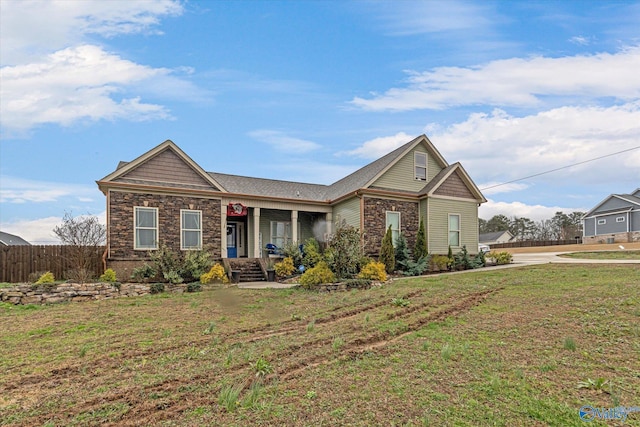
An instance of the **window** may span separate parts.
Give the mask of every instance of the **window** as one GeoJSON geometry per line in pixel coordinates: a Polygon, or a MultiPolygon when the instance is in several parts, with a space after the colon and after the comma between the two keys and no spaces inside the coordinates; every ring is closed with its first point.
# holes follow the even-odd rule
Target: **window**
{"type": "Polygon", "coordinates": [[[202,248],[202,212],[198,210],[181,210],[181,250],[198,250],[202,248]]]}
{"type": "Polygon", "coordinates": [[[606,224],[606,219],[598,219],[597,223],[598,225],[602,225],[606,224]]]}
{"type": "Polygon", "coordinates": [[[400,212],[390,211],[386,211],[386,230],[391,226],[392,236],[392,241],[394,248],[396,245],[396,240],[400,233],[400,212]]]}
{"type": "Polygon", "coordinates": [[[617,223],[624,222],[625,222],[625,217],[617,217],[616,220],[617,223]]]}
{"type": "Polygon", "coordinates": [[[153,250],[158,249],[158,208],[134,207],[134,221],[135,235],[134,250],[153,250]]]}
{"type": "Polygon", "coordinates": [[[427,154],[420,152],[415,152],[414,155],[415,177],[416,180],[426,181],[427,177],[427,154]]]}
{"type": "Polygon", "coordinates": [[[288,244],[291,240],[291,223],[287,222],[271,221],[271,242],[269,243],[275,244],[278,248],[282,248],[288,244]]]}
{"type": "Polygon", "coordinates": [[[448,244],[453,247],[460,247],[460,214],[449,214],[449,239],[448,244]]]}

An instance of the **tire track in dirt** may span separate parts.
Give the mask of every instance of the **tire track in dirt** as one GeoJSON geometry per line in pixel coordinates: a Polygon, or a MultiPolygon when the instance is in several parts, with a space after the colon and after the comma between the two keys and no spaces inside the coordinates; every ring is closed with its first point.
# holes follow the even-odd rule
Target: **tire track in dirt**
{"type": "MultiPolygon", "coordinates": [[[[457,316],[465,312],[470,310],[481,303],[492,294],[504,288],[497,288],[495,289],[487,290],[474,293],[465,297],[460,301],[451,305],[431,313],[411,323],[407,326],[407,330],[400,334],[394,336],[390,331],[376,333],[364,338],[359,338],[345,344],[345,346],[341,351],[343,354],[330,359],[326,354],[312,356],[299,361],[284,369],[284,371],[276,376],[283,381],[298,376],[307,369],[343,360],[351,359],[369,351],[373,351],[379,348],[385,347],[389,344],[398,340],[414,332],[429,323],[445,319],[452,316],[457,316]]],[[[402,314],[410,314],[406,312],[402,314]]]]}

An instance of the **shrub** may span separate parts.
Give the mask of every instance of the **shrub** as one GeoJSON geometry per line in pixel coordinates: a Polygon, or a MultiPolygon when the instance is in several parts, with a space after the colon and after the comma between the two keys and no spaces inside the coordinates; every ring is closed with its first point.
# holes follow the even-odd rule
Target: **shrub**
{"type": "Polygon", "coordinates": [[[363,279],[367,279],[381,281],[383,282],[387,280],[387,275],[385,269],[385,265],[381,262],[370,262],[362,268],[361,272],[358,274],[358,278],[363,279]]]}
{"type": "Polygon", "coordinates": [[[454,256],[454,268],[460,270],[465,270],[473,268],[473,263],[471,259],[465,246],[463,246],[460,252],[454,256]]]}
{"type": "Polygon", "coordinates": [[[443,271],[447,269],[448,267],[449,262],[449,258],[447,256],[441,255],[435,255],[430,258],[429,262],[429,266],[434,270],[439,270],[443,271]]]}
{"type": "Polygon", "coordinates": [[[302,264],[306,269],[314,267],[316,264],[322,260],[322,256],[319,244],[315,238],[309,238],[304,242],[302,264]]]}
{"type": "Polygon", "coordinates": [[[428,255],[425,257],[423,257],[414,262],[414,261],[409,260],[406,264],[405,270],[403,271],[404,275],[409,276],[416,276],[420,275],[428,268],[430,256],[428,255]]]}
{"type": "Polygon", "coordinates": [[[150,293],[152,294],[156,294],[164,292],[165,288],[165,285],[162,283],[154,283],[150,285],[150,293]]]}
{"type": "Polygon", "coordinates": [[[275,264],[275,271],[277,276],[284,277],[292,275],[296,271],[296,267],[294,265],[294,261],[292,257],[285,257],[282,261],[275,264]]]}
{"type": "Polygon", "coordinates": [[[164,278],[170,283],[173,284],[178,284],[183,282],[184,280],[178,271],[174,270],[171,270],[163,273],[164,278]]]}
{"type": "Polygon", "coordinates": [[[195,251],[188,251],[185,256],[181,264],[180,271],[179,269],[180,274],[185,281],[191,281],[198,280],[202,274],[206,273],[212,266],[213,262],[211,259],[211,253],[205,250],[197,250],[195,251]]]}
{"type": "Polygon", "coordinates": [[[199,292],[202,290],[202,286],[201,283],[197,282],[195,282],[187,284],[186,291],[191,293],[192,292],[199,292]]]}
{"type": "Polygon", "coordinates": [[[509,252],[503,251],[501,252],[489,252],[488,257],[494,261],[497,265],[510,264],[512,261],[512,256],[509,252]]]}
{"type": "Polygon", "coordinates": [[[396,238],[394,250],[395,264],[395,269],[402,271],[406,271],[408,263],[411,259],[407,243],[405,236],[401,233],[399,233],[397,238],[396,238]]]}
{"type": "Polygon", "coordinates": [[[427,246],[425,235],[425,228],[423,218],[421,218],[420,221],[419,229],[415,244],[413,255],[415,260],[419,260],[426,257],[428,255],[427,246]]]}
{"type": "Polygon", "coordinates": [[[75,268],[77,269],[66,270],[65,273],[66,278],[73,282],[78,283],[85,283],[90,282],[93,276],[93,271],[89,269],[83,268],[75,268]]]}
{"type": "Polygon", "coordinates": [[[134,268],[132,273],[131,278],[137,281],[142,282],[146,281],[151,278],[157,276],[157,271],[149,264],[146,263],[141,266],[134,268]]]}
{"type": "Polygon", "coordinates": [[[335,274],[338,278],[352,278],[359,272],[361,264],[360,263],[363,257],[362,237],[359,230],[349,225],[344,220],[336,224],[336,229],[328,243],[329,250],[325,252],[325,260],[328,266],[335,274]]]}
{"type": "Polygon", "coordinates": [[[51,284],[55,283],[55,279],[53,273],[49,272],[45,272],[47,273],[42,274],[35,283],[36,285],[45,284],[51,284]]]}
{"type": "Polygon", "coordinates": [[[200,281],[202,284],[217,283],[227,283],[229,280],[224,268],[221,264],[217,263],[213,266],[212,266],[208,272],[201,275],[200,277],[200,281]]]}
{"type": "Polygon", "coordinates": [[[287,243],[282,249],[282,254],[285,258],[291,258],[292,262],[294,266],[294,269],[298,269],[301,264],[302,266],[303,259],[303,255],[298,244],[296,243],[287,243]]]}
{"type": "Polygon", "coordinates": [[[326,262],[321,261],[314,267],[307,270],[303,274],[300,279],[300,284],[306,287],[319,284],[326,283],[332,283],[336,281],[335,275],[329,268],[326,262]]]}
{"type": "MultiPolygon", "coordinates": [[[[154,269],[168,281],[178,280],[181,263],[177,256],[171,249],[164,245],[161,245],[157,251],[152,251],[150,254],[151,259],[154,264],[154,269]]],[[[172,282],[173,283],[181,283],[179,282],[172,282]]]]}
{"type": "Polygon", "coordinates": [[[381,262],[385,265],[386,272],[389,274],[393,273],[395,269],[395,256],[392,239],[392,235],[391,224],[387,230],[383,238],[381,245],[379,260],[381,262]]]}
{"type": "Polygon", "coordinates": [[[29,272],[28,279],[28,283],[35,283],[40,277],[46,273],[45,271],[38,271],[30,273],[29,272]]]}
{"type": "Polygon", "coordinates": [[[98,279],[102,282],[110,282],[108,283],[116,282],[117,280],[116,274],[114,270],[110,268],[108,268],[98,279]]]}

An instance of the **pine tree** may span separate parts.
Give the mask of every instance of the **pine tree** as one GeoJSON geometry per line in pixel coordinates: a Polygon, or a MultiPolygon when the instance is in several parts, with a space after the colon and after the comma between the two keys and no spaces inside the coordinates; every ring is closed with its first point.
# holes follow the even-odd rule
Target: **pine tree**
{"type": "Polygon", "coordinates": [[[427,247],[426,243],[424,222],[422,217],[420,221],[419,229],[414,249],[414,259],[416,262],[428,255],[427,247]]]}
{"type": "Polygon", "coordinates": [[[408,270],[409,266],[409,262],[411,261],[408,247],[406,239],[402,233],[399,234],[396,240],[395,251],[394,250],[396,268],[404,272],[408,270]]]}
{"type": "Polygon", "coordinates": [[[385,269],[388,274],[392,274],[395,269],[395,257],[393,244],[392,239],[392,231],[390,225],[383,238],[380,251],[379,261],[385,265],[385,269]]]}

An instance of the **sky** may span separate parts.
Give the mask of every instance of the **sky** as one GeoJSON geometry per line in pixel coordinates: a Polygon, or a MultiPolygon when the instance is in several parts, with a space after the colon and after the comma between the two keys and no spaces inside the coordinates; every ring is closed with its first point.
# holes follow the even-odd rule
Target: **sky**
{"type": "Polygon", "coordinates": [[[57,243],[52,230],[66,215],[97,215],[104,222],[106,201],[95,182],[114,171],[119,161],[131,161],[169,138],[207,171],[328,185],[421,134],[426,134],[449,163],[460,162],[488,200],[478,210],[484,220],[498,214],[541,220],[551,218],[555,212],[588,211],[612,193],[631,193],[640,185],[640,1],[250,1],[0,0],[0,229],[37,244],[57,243]]]}

